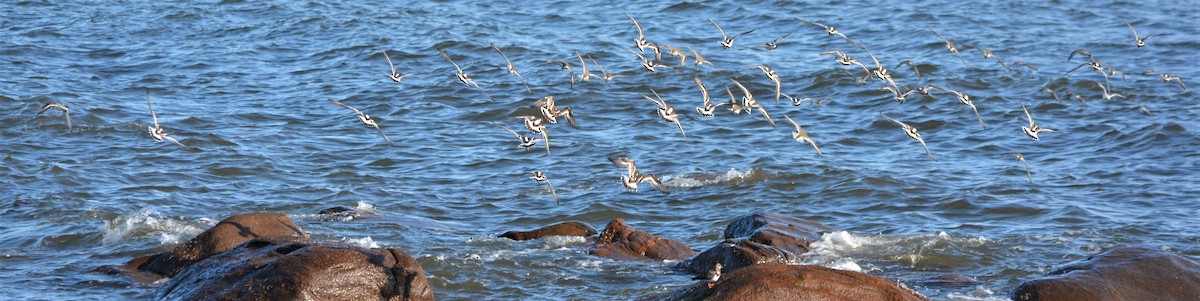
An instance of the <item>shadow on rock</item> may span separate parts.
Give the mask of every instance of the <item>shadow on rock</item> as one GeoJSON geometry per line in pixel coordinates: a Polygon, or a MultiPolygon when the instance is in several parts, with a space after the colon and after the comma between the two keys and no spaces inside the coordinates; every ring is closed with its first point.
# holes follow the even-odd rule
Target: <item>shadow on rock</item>
{"type": "Polygon", "coordinates": [[[1084,260],[1069,264],[1042,278],[1022,283],[1013,294],[1013,299],[1018,301],[1047,300],[1090,300],[1094,301],[1115,300],[1200,300],[1200,265],[1186,258],[1160,250],[1144,248],[1120,248],[1094,255],[1084,260]]]}
{"type": "Polygon", "coordinates": [[[633,228],[627,225],[623,219],[617,218],[610,222],[601,233],[590,253],[594,255],[613,259],[632,260],[673,260],[686,259],[695,253],[691,248],[677,241],[663,238],[633,228]]]}
{"type": "Polygon", "coordinates": [[[682,264],[685,269],[691,273],[700,274],[705,273],[717,263],[721,263],[727,273],[751,265],[766,263],[791,263],[800,262],[799,257],[811,250],[810,243],[820,240],[821,233],[830,231],[829,228],[819,223],[796,218],[764,213],[746,215],[734,220],[726,227],[723,235],[724,241],[701,253],[691,260],[682,264]]]}
{"type": "Polygon", "coordinates": [[[832,269],[818,266],[790,265],[774,263],[752,265],[724,275],[711,287],[703,283],[695,284],[673,292],[651,295],[639,300],[821,300],[845,301],[858,300],[909,300],[918,301],[927,299],[919,294],[890,280],[857,272],[832,269]]]}

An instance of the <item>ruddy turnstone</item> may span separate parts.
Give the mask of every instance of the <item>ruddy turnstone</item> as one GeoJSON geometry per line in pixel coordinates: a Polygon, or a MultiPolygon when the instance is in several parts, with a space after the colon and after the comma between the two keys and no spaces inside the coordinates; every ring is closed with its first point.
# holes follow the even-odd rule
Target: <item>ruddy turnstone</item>
{"type": "Polygon", "coordinates": [[[685,141],[687,141],[687,137],[680,122],[679,117],[674,108],[670,106],[659,96],[657,92],[650,88],[655,97],[655,99],[645,95],[640,95],[654,103],[658,106],[656,112],[660,118],[669,123],[674,123],[680,131],[685,141]]]}
{"type": "MultiPolygon", "coordinates": [[[[528,151],[539,141],[541,141],[544,143],[548,143],[540,138],[528,137],[521,134],[511,129],[499,124],[492,122],[493,125],[506,130],[516,136],[520,142],[517,147],[523,148],[528,151]]],[[[548,156],[549,154],[550,156],[548,148],[547,149],[548,156]]]]}
{"type": "Polygon", "coordinates": [[[391,69],[391,73],[387,76],[393,81],[399,83],[405,77],[415,74],[416,73],[411,73],[399,74],[392,61],[386,51],[387,50],[380,50],[384,53],[385,58],[388,62],[391,69]]]}
{"type": "Polygon", "coordinates": [[[1170,81],[1176,81],[1182,89],[1186,89],[1186,88],[1180,76],[1174,75],[1169,75],[1156,70],[1157,69],[1148,69],[1143,72],[1143,74],[1155,73],[1160,76],[1164,83],[1170,83],[1170,81]]]}
{"type": "Polygon", "coordinates": [[[973,103],[973,102],[968,95],[959,91],[943,88],[935,86],[930,86],[930,88],[936,89],[954,94],[961,103],[971,108],[975,114],[981,126],[985,129],[987,128],[978,112],[977,107],[973,103]]]}
{"type": "Polygon", "coordinates": [[[713,20],[710,17],[708,20],[719,30],[723,37],[719,43],[723,48],[730,49],[733,45],[736,39],[744,35],[755,31],[754,29],[744,32],[738,34],[731,37],[727,36],[723,29],[713,20]]]}
{"type": "Polygon", "coordinates": [[[648,71],[652,73],[657,73],[655,68],[660,67],[666,67],[660,64],[655,61],[651,61],[641,54],[636,52],[629,49],[625,49],[633,54],[637,55],[642,62],[641,66],[648,71]]]}
{"type": "Polygon", "coordinates": [[[190,148],[169,135],[160,125],[157,119],[155,111],[153,109],[148,92],[146,94],[146,100],[152,116],[154,124],[152,127],[148,125],[148,130],[150,134],[155,140],[163,143],[164,139],[169,140],[182,147],[186,148],[190,148]]]}
{"type": "Polygon", "coordinates": [[[638,49],[644,53],[645,48],[651,43],[645,40],[644,35],[644,31],[640,25],[632,16],[625,12],[625,16],[628,17],[635,26],[637,28],[639,36],[635,40],[635,45],[638,49]]]}
{"type": "Polygon", "coordinates": [[[913,70],[917,78],[920,80],[921,76],[920,72],[916,63],[909,59],[905,59],[895,66],[894,68],[898,68],[900,65],[904,65],[906,64],[910,66],[913,70]]]}
{"type": "Polygon", "coordinates": [[[700,280],[707,285],[708,288],[712,288],[715,284],[721,277],[721,271],[723,267],[721,263],[715,263],[713,268],[702,275],[693,276],[693,280],[700,280]]]}
{"type": "Polygon", "coordinates": [[[569,62],[557,59],[553,59],[542,63],[543,64],[557,64],[560,66],[560,70],[568,70],[568,76],[571,88],[573,88],[575,81],[576,74],[573,68],[569,62]]]}
{"type": "Polygon", "coordinates": [[[761,64],[746,69],[758,68],[774,83],[776,88],[775,92],[775,100],[777,104],[781,94],[781,81],[779,77],[775,71],[768,66],[761,64]]]}
{"type": "Polygon", "coordinates": [[[1095,82],[1097,86],[1101,88],[1103,92],[1103,96],[1106,101],[1110,100],[1114,97],[1118,97],[1123,99],[1127,99],[1127,97],[1121,94],[1115,93],[1116,92],[1111,92],[1109,88],[1104,85],[1099,83],[1100,82],[1095,82]]]}
{"type": "Polygon", "coordinates": [[[774,50],[778,48],[778,43],[782,40],[788,37],[794,33],[795,32],[790,32],[770,42],[764,44],[764,47],[769,50],[774,50]]]}
{"type": "Polygon", "coordinates": [[[708,90],[701,80],[697,77],[693,77],[694,81],[702,93],[703,99],[703,105],[700,107],[696,107],[696,111],[702,116],[707,117],[711,117],[715,116],[714,112],[716,108],[727,103],[716,104],[714,105],[710,100],[710,95],[708,90]]]}
{"type": "Polygon", "coordinates": [[[925,142],[921,136],[918,132],[916,128],[904,123],[891,118],[883,113],[880,113],[881,116],[888,120],[901,126],[905,133],[908,137],[921,143],[928,155],[931,159],[936,161],[936,159],[931,153],[927,147],[925,142]]]}
{"type": "Polygon", "coordinates": [[[855,42],[837,30],[832,26],[827,25],[802,19],[798,18],[793,18],[797,21],[808,24],[813,25],[820,27],[826,31],[829,36],[837,35],[854,44],[855,42]]]}
{"type": "Polygon", "coordinates": [[[339,101],[331,99],[333,103],[351,110],[355,112],[360,122],[366,126],[377,130],[381,137],[383,137],[390,146],[394,146],[391,140],[385,135],[380,127],[376,121],[372,117],[358,109],[345,104],[339,101]]]}
{"type": "Polygon", "coordinates": [[[524,124],[529,131],[533,133],[542,135],[541,139],[544,143],[548,155],[550,155],[550,141],[548,137],[548,133],[545,124],[543,120],[535,116],[517,116],[511,118],[517,118],[523,120],[524,124]]]}
{"type": "Polygon", "coordinates": [[[776,127],[776,126],[773,120],[765,109],[765,108],[761,106],[750,92],[744,85],[734,79],[729,79],[742,90],[744,95],[742,99],[742,106],[747,113],[752,113],[753,109],[757,109],[761,112],[764,117],[772,127],[776,127]]]}
{"type": "Polygon", "coordinates": [[[698,52],[689,46],[685,46],[693,53],[694,60],[696,66],[700,66],[705,63],[709,64],[711,66],[715,66],[712,62],[704,58],[698,54],[698,52]]]}
{"type": "Polygon", "coordinates": [[[638,171],[634,162],[632,159],[625,157],[610,157],[610,161],[617,167],[626,167],[629,174],[623,175],[620,178],[624,187],[629,191],[638,191],[638,183],[648,182],[657,190],[665,194],[669,193],[665,186],[658,177],[653,174],[643,174],[638,171]]]}
{"type": "Polygon", "coordinates": [[[965,43],[961,43],[963,49],[970,49],[972,48],[980,50],[982,53],[984,58],[991,58],[995,60],[1000,64],[1007,70],[1012,71],[1008,64],[1006,63],[997,56],[995,56],[993,52],[989,49],[976,46],[968,44],[964,42],[965,43]]]}
{"type": "MultiPolygon", "coordinates": [[[[1139,48],[1143,47],[1148,39],[1157,35],[1151,34],[1144,37],[1140,37],[1137,32],[1135,28],[1127,21],[1123,20],[1123,21],[1131,30],[1135,38],[1135,45],[1139,48]]],[[[1162,35],[1167,35],[1165,34],[1159,34],[1162,35]]]]}
{"type": "Polygon", "coordinates": [[[490,101],[494,99],[487,93],[472,79],[464,72],[462,68],[453,61],[446,53],[443,49],[438,48],[439,53],[456,68],[457,72],[455,75],[457,79],[465,85],[469,86],[473,86],[477,88],[481,94],[485,95],[490,101]]]}
{"type": "Polygon", "coordinates": [[[603,66],[598,63],[589,53],[587,56],[593,63],[595,65],[601,70],[601,78],[607,83],[613,79],[619,77],[625,77],[623,75],[608,73],[603,66]]]}
{"type": "Polygon", "coordinates": [[[557,195],[552,185],[544,173],[540,171],[533,171],[530,178],[538,182],[545,182],[549,190],[552,194],[554,200],[556,204],[559,204],[559,200],[557,195]]]}
{"type": "Polygon", "coordinates": [[[1021,103],[1023,111],[1026,115],[1029,122],[1029,127],[1022,127],[1023,132],[1033,140],[1037,141],[1041,139],[1037,136],[1039,132],[1057,132],[1051,129],[1041,127],[1037,125],[1034,121],[1025,105],[1021,103]]]}
{"type": "Polygon", "coordinates": [[[557,117],[565,117],[567,120],[569,125],[574,128],[579,128],[571,108],[566,107],[558,110],[553,96],[547,96],[541,99],[540,99],[533,104],[539,109],[546,121],[552,124],[557,124],[557,117]]]}
{"type": "Polygon", "coordinates": [[[1021,153],[1010,153],[1005,155],[1010,156],[1011,156],[1015,158],[1017,160],[1023,163],[1025,170],[1027,173],[1027,178],[1030,183],[1032,183],[1032,178],[1030,170],[1027,162],[1024,155],[1021,153]]]}

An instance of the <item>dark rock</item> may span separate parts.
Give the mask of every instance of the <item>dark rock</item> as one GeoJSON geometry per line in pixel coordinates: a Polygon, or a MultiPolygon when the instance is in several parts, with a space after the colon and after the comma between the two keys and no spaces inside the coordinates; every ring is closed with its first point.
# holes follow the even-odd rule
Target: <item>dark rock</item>
{"type": "Polygon", "coordinates": [[[356,210],[348,207],[342,206],[337,206],[335,207],[327,208],[322,210],[317,213],[320,214],[325,215],[338,214],[346,214],[350,213],[357,212],[356,210]]]}
{"type": "Polygon", "coordinates": [[[1200,300],[1200,265],[1189,259],[1160,250],[1145,248],[1119,248],[1095,255],[1084,260],[1072,263],[1052,272],[1048,276],[1021,284],[1013,294],[1013,300],[1090,300],[1094,301],[1115,300],[1200,300]]]}
{"type": "Polygon", "coordinates": [[[235,248],[188,266],[155,292],[156,299],[179,300],[434,300],[433,295],[422,268],[411,256],[397,249],[369,249],[349,244],[309,242],[306,238],[294,236],[278,236],[251,240],[235,248]]]}
{"type": "Polygon", "coordinates": [[[689,272],[698,274],[705,273],[717,263],[722,263],[726,271],[731,271],[751,265],[765,263],[791,263],[799,261],[799,256],[811,250],[810,244],[820,239],[822,232],[828,232],[829,228],[819,223],[800,219],[772,214],[751,214],[732,221],[724,231],[724,241],[701,253],[691,260],[685,263],[685,267],[689,272]]]}
{"type": "Polygon", "coordinates": [[[692,256],[695,252],[684,244],[670,239],[665,239],[633,228],[627,225],[623,219],[617,218],[610,222],[601,233],[591,253],[598,256],[615,259],[636,260],[673,260],[684,259],[692,256]]]}
{"type": "Polygon", "coordinates": [[[599,233],[593,227],[585,223],[572,221],[570,222],[565,222],[552,225],[530,231],[509,231],[499,235],[499,237],[517,240],[525,240],[538,239],[547,236],[573,236],[590,237],[599,233]]]}
{"type": "Polygon", "coordinates": [[[925,297],[890,280],[857,272],[832,269],[818,266],[790,265],[775,263],[767,263],[750,266],[730,273],[726,273],[710,288],[704,283],[698,283],[679,291],[648,296],[640,300],[834,300],[927,300],[925,297]]]}
{"type": "Polygon", "coordinates": [[[171,252],[145,256],[136,258],[121,266],[110,266],[97,269],[102,272],[125,275],[136,281],[143,282],[152,282],[164,277],[172,277],[181,270],[189,265],[225,251],[252,239],[262,237],[286,236],[306,239],[306,234],[285,215],[274,213],[265,213],[261,214],[246,214],[229,217],[191,240],[177,247],[171,252]]]}

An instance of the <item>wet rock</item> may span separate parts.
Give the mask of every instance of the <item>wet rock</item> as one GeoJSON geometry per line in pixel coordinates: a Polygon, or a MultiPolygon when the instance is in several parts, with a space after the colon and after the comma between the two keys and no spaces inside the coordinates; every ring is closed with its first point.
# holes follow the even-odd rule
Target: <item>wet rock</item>
{"type": "Polygon", "coordinates": [[[590,237],[598,234],[597,230],[585,223],[572,221],[570,222],[564,222],[529,231],[509,231],[499,235],[499,237],[517,240],[527,240],[538,239],[547,236],[573,236],[590,237]]]}
{"type": "Polygon", "coordinates": [[[136,258],[121,266],[110,266],[97,269],[102,272],[125,275],[136,281],[143,282],[152,282],[165,277],[172,277],[181,270],[190,265],[230,249],[254,238],[283,236],[307,239],[306,234],[285,215],[276,213],[262,213],[237,215],[227,218],[189,241],[177,247],[171,252],[145,256],[136,258]]]}
{"type": "Polygon", "coordinates": [[[1178,300],[1200,300],[1200,265],[1189,259],[1160,250],[1145,248],[1119,248],[1095,255],[1084,260],[1072,263],[1050,273],[1045,277],[1023,283],[1017,288],[1013,295],[1014,300],[1178,300]]]}
{"type": "Polygon", "coordinates": [[[820,240],[821,233],[830,231],[829,228],[819,223],[795,218],[766,213],[746,215],[734,220],[726,228],[723,235],[724,241],[700,254],[683,265],[689,272],[698,274],[706,272],[717,263],[721,263],[726,271],[731,271],[755,264],[768,263],[793,263],[799,261],[799,256],[811,250],[810,243],[820,240]]]}
{"type": "Polygon", "coordinates": [[[818,266],[790,265],[775,263],[764,263],[747,267],[725,274],[710,288],[705,283],[698,283],[679,291],[648,296],[640,300],[835,300],[928,300],[923,296],[890,280],[857,272],[832,269],[818,266]]]}
{"type": "Polygon", "coordinates": [[[610,222],[601,233],[591,253],[597,256],[615,259],[636,260],[673,260],[684,259],[692,256],[695,252],[687,246],[674,240],[662,238],[633,228],[627,225],[623,219],[618,218],[610,222]]]}
{"type": "Polygon", "coordinates": [[[350,244],[309,242],[306,238],[294,236],[277,236],[251,240],[237,247],[194,264],[184,269],[155,292],[156,299],[175,300],[433,300],[433,295],[421,267],[414,258],[397,249],[369,249],[350,244]]]}
{"type": "Polygon", "coordinates": [[[327,215],[342,215],[353,214],[357,212],[355,209],[343,206],[334,206],[336,207],[327,208],[319,211],[318,214],[327,215]]]}

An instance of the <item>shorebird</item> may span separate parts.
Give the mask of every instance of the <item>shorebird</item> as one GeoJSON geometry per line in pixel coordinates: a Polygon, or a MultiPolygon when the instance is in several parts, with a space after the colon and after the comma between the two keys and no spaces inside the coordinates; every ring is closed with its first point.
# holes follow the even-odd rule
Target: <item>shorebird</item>
{"type": "Polygon", "coordinates": [[[43,113],[52,108],[58,109],[62,111],[66,120],[68,126],[68,130],[72,130],[73,128],[72,122],[70,116],[69,109],[66,105],[56,102],[49,102],[40,108],[35,116],[39,116],[43,113]]]}
{"type": "Polygon", "coordinates": [[[542,135],[542,141],[544,142],[546,150],[548,155],[550,155],[550,147],[547,129],[543,120],[535,116],[517,116],[511,118],[517,118],[523,120],[524,124],[529,131],[533,133],[542,135]]]}
{"type": "Polygon", "coordinates": [[[657,190],[665,194],[669,193],[667,189],[658,177],[653,174],[643,174],[638,171],[633,160],[626,157],[610,157],[610,161],[617,167],[626,167],[629,174],[620,176],[623,186],[629,191],[638,191],[638,183],[648,182],[657,190]]]}
{"type": "Polygon", "coordinates": [[[790,32],[770,42],[764,44],[764,48],[765,47],[769,50],[773,50],[778,48],[778,43],[783,39],[788,37],[794,33],[795,32],[790,32]]]}
{"type": "Polygon", "coordinates": [[[620,75],[616,74],[608,73],[602,65],[598,64],[594,58],[589,54],[585,56],[587,56],[593,63],[595,65],[601,70],[601,79],[605,80],[606,84],[615,78],[620,77],[624,77],[624,75],[620,75]]]}
{"type": "Polygon", "coordinates": [[[839,64],[847,66],[854,65],[858,65],[868,74],[872,73],[865,65],[860,62],[856,60],[851,58],[843,52],[838,50],[831,50],[824,52],[820,53],[820,55],[835,55],[837,56],[836,60],[839,64]]]}
{"type": "Polygon", "coordinates": [[[905,123],[893,119],[882,113],[880,113],[881,116],[888,120],[901,126],[905,133],[908,137],[921,143],[923,147],[931,159],[936,160],[927,147],[925,142],[920,135],[915,127],[913,127],[905,123]]]}
{"type": "Polygon", "coordinates": [[[887,70],[866,46],[860,43],[855,45],[869,54],[872,59],[876,67],[875,69],[868,73],[869,76],[873,76],[882,80],[886,82],[894,88],[898,89],[898,87],[892,79],[887,70]]]}
{"type": "MultiPolygon", "coordinates": [[[[1124,20],[1123,21],[1131,30],[1135,38],[1135,43],[1136,47],[1140,48],[1144,46],[1147,40],[1156,34],[1151,34],[1144,37],[1140,37],[1137,32],[1131,24],[1124,20]]],[[[1165,33],[1160,35],[1166,35],[1165,33]]]]}
{"type": "Polygon", "coordinates": [[[1123,99],[1127,99],[1127,97],[1121,94],[1116,93],[1109,90],[1109,88],[1104,85],[1097,82],[1094,83],[1101,88],[1103,92],[1103,96],[1106,101],[1110,100],[1114,97],[1119,97],[1123,99]]]}
{"type": "Polygon", "coordinates": [[[1043,131],[1048,132],[1056,132],[1055,130],[1039,127],[1034,121],[1029,112],[1025,106],[1022,101],[1021,105],[1023,110],[1026,115],[1029,122],[1029,127],[1022,127],[1023,132],[1033,140],[1035,141],[1039,141],[1038,133],[1043,131]]]}
{"type": "Polygon", "coordinates": [[[588,82],[588,78],[598,78],[605,79],[592,72],[588,71],[588,65],[586,61],[583,61],[583,55],[580,55],[580,50],[575,50],[575,58],[580,58],[580,67],[582,71],[580,74],[580,82],[588,82]]]}
{"type": "Polygon", "coordinates": [[[664,45],[669,51],[669,55],[673,57],[677,57],[680,58],[680,67],[684,67],[686,63],[687,58],[686,54],[679,49],[674,47],[670,45],[664,45]]]}
{"type": "Polygon", "coordinates": [[[152,116],[154,124],[152,127],[148,125],[148,130],[150,134],[155,140],[163,143],[164,139],[169,140],[182,147],[186,148],[190,148],[169,135],[160,125],[158,121],[155,113],[152,106],[148,92],[146,94],[146,100],[152,116]]]}
{"type": "Polygon", "coordinates": [[[464,72],[462,68],[453,61],[446,53],[443,49],[438,48],[439,53],[456,68],[457,72],[455,75],[459,81],[468,86],[473,86],[477,88],[481,94],[485,95],[490,101],[494,99],[487,93],[472,79],[464,72]]]}
{"type": "Polygon", "coordinates": [[[1059,91],[1052,89],[1051,90],[1048,86],[1043,88],[1043,91],[1048,93],[1053,97],[1056,102],[1061,100],[1061,99],[1057,92],[1059,91]]]}
{"type": "Polygon", "coordinates": [[[739,82],[734,79],[729,79],[733,82],[743,91],[744,95],[742,99],[742,106],[747,113],[752,113],[753,109],[757,109],[761,112],[764,117],[772,127],[776,127],[776,126],[773,120],[765,109],[765,108],[761,106],[746,87],[739,82]]]}
{"type": "Polygon", "coordinates": [[[871,72],[867,72],[864,76],[858,76],[853,74],[847,70],[843,69],[839,71],[841,71],[847,76],[855,79],[859,84],[863,84],[865,85],[867,80],[872,77],[871,72]]]}
{"type": "Polygon", "coordinates": [[[539,109],[546,121],[552,124],[557,124],[557,117],[565,117],[567,120],[569,125],[574,128],[579,128],[575,118],[571,109],[569,108],[558,109],[553,96],[546,96],[534,103],[534,106],[539,109]]]}
{"type": "Polygon", "coordinates": [[[552,194],[554,200],[556,204],[559,204],[559,200],[555,191],[548,179],[544,173],[540,171],[533,171],[530,178],[538,182],[545,182],[548,188],[552,194]]]}
{"type": "Polygon", "coordinates": [[[527,93],[531,93],[531,90],[527,84],[524,80],[522,75],[518,71],[515,66],[507,56],[493,43],[489,45],[506,60],[507,67],[506,68],[508,73],[516,75],[527,91],[527,93]]]}
{"type": "Polygon", "coordinates": [[[416,73],[412,73],[400,74],[398,72],[386,51],[381,49],[384,55],[388,62],[391,69],[391,73],[387,76],[393,81],[399,83],[405,77],[415,74],[416,73]]]}
{"type": "Polygon", "coordinates": [[[833,27],[831,26],[806,20],[798,18],[793,18],[797,21],[808,24],[818,26],[824,29],[829,36],[837,35],[854,44],[856,43],[847,37],[847,36],[841,33],[833,27]]]}
{"type": "Polygon", "coordinates": [[[703,275],[698,275],[693,277],[693,280],[700,280],[707,285],[708,288],[712,288],[715,284],[721,277],[721,271],[723,267],[721,263],[715,263],[713,269],[709,270],[703,275]]]}
{"type": "MultiPolygon", "coordinates": [[[[523,148],[527,151],[531,149],[535,144],[536,142],[541,141],[548,144],[548,142],[540,138],[527,137],[511,129],[499,124],[492,122],[493,125],[499,127],[508,131],[516,136],[520,142],[517,147],[523,148]]],[[[548,147],[547,148],[547,154],[550,155],[548,147]]]]}
{"type": "Polygon", "coordinates": [[[560,70],[568,70],[568,75],[569,81],[572,88],[575,82],[575,78],[576,74],[574,70],[569,62],[557,59],[553,59],[542,63],[543,64],[553,64],[557,63],[560,67],[560,70]]]}
{"type": "Polygon", "coordinates": [[[819,156],[823,157],[823,155],[815,142],[801,127],[801,126],[788,116],[785,113],[784,117],[796,127],[796,131],[792,132],[792,138],[798,142],[807,143],[813,146],[819,156]]]}
{"type": "Polygon", "coordinates": [[[734,43],[737,38],[749,33],[756,31],[754,29],[735,35],[732,37],[728,37],[722,28],[713,20],[710,17],[708,20],[720,31],[723,37],[719,44],[724,48],[728,49],[732,48],[734,43]]]}
{"type": "Polygon", "coordinates": [[[877,89],[880,91],[888,91],[894,94],[894,99],[903,104],[907,96],[911,94],[916,92],[916,90],[908,89],[902,92],[896,87],[890,86],[883,86],[877,89]]]}
{"type": "Polygon", "coordinates": [[[907,64],[908,65],[912,68],[917,78],[920,79],[921,77],[920,72],[916,63],[915,64],[912,60],[906,59],[905,59],[895,66],[894,68],[899,68],[899,66],[907,64]]]}
{"type": "Polygon", "coordinates": [[[655,68],[660,67],[666,67],[660,64],[655,61],[651,61],[641,54],[633,51],[629,49],[625,49],[628,51],[638,56],[642,61],[641,66],[652,73],[656,73],[655,68]]]}
{"type": "Polygon", "coordinates": [[[930,86],[930,88],[936,89],[954,94],[961,103],[971,108],[975,114],[981,126],[985,129],[987,128],[978,112],[977,107],[973,103],[973,102],[967,94],[954,90],[939,87],[935,86],[930,86]]]}
{"type": "Polygon", "coordinates": [[[697,51],[690,47],[691,46],[686,46],[693,54],[696,66],[700,66],[705,63],[707,63],[711,66],[715,66],[712,62],[700,56],[697,51]]]}
{"type": "Polygon", "coordinates": [[[1176,81],[1182,89],[1186,89],[1186,88],[1180,76],[1173,75],[1169,75],[1161,72],[1154,69],[1148,69],[1143,72],[1143,74],[1155,73],[1160,76],[1164,83],[1170,83],[1170,81],[1176,81]]]}
{"type": "Polygon", "coordinates": [[[625,16],[627,16],[635,26],[637,28],[639,36],[635,40],[635,45],[638,49],[644,53],[645,48],[650,44],[644,38],[644,31],[640,25],[632,16],[625,12],[625,16]]]}
{"type": "Polygon", "coordinates": [[[1023,66],[1035,72],[1039,71],[1036,67],[1027,62],[1019,60],[1015,60],[1014,62],[1013,60],[1013,65],[1019,66],[1023,66]]]}
{"type": "Polygon", "coordinates": [[[1014,157],[1017,160],[1023,163],[1025,170],[1027,173],[1027,178],[1030,183],[1032,183],[1032,178],[1030,170],[1027,162],[1025,159],[1024,155],[1021,153],[1010,153],[1005,155],[1014,157]]]}
{"type": "Polygon", "coordinates": [[[660,118],[669,123],[674,123],[680,131],[685,141],[687,141],[686,133],[684,131],[680,122],[679,117],[674,108],[670,106],[651,88],[651,91],[657,100],[643,94],[642,96],[654,103],[658,106],[656,112],[660,118]]]}
{"type": "Polygon", "coordinates": [[[776,89],[775,100],[777,104],[781,94],[781,81],[779,77],[775,71],[766,65],[760,64],[746,69],[757,68],[762,70],[765,75],[775,84],[776,89]]]}
{"type": "Polygon", "coordinates": [[[820,107],[822,102],[829,99],[829,97],[814,98],[812,97],[799,97],[799,98],[791,96],[783,92],[784,97],[789,99],[792,102],[794,106],[801,106],[803,101],[811,101],[814,107],[820,107]]]}
{"type": "Polygon", "coordinates": [[[963,49],[970,49],[972,48],[980,50],[982,53],[984,58],[991,58],[996,60],[1000,64],[1007,70],[1012,71],[1012,69],[1003,61],[999,57],[995,56],[993,52],[989,49],[971,45],[964,42],[965,43],[961,43],[963,49]]]}
{"type": "Polygon", "coordinates": [[[739,115],[743,112],[745,108],[741,104],[735,97],[727,84],[724,87],[730,97],[730,103],[729,101],[730,106],[731,106],[729,110],[733,112],[735,115],[739,115]]]}
{"type": "Polygon", "coordinates": [[[694,81],[702,93],[703,97],[703,105],[700,107],[696,107],[696,111],[702,116],[707,117],[711,117],[715,116],[714,112],[716,108],[727,103],[723,103],[714,105],[710,100],[710,95],[708,90],[701,80],[697,77],[693,77],[694,81]]]}
{"type": "Polygon", "coordinates": [[[331,99],[333,103],[351,110],[355,112],[360,122],[366,126],[370,128],[376,129],[389,145],[390,146],[394,146],[391,140],[385,135],[380,127],[377,122],[370,116],[360,110],[345,104],[339,101],[331,99]]]}
{"type": "Polygon", "coordinates": [[[960,59],[964,67],[968,67],[966,63],[958,49],[953,42],[934,30],[930,27],[927,27],[927,29],[938,36],[944,40],[947,49],[951,52],[955,53],[960,59]]]}

